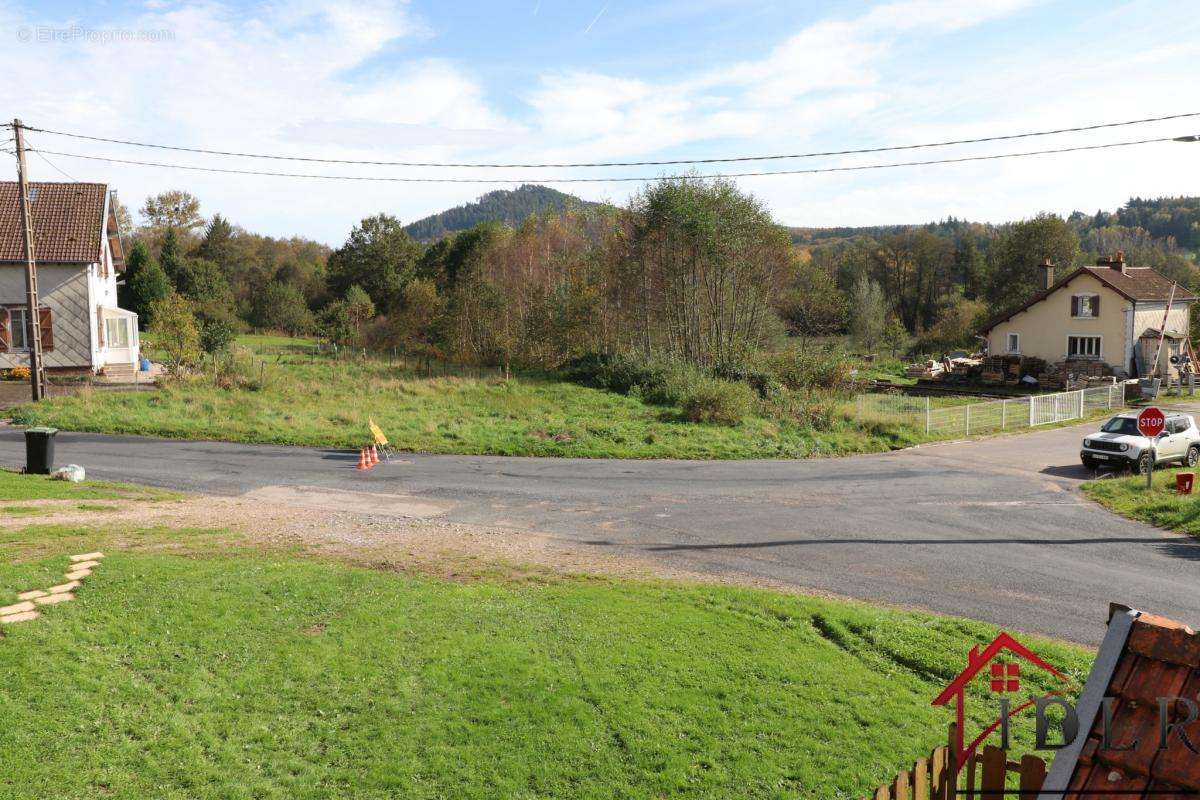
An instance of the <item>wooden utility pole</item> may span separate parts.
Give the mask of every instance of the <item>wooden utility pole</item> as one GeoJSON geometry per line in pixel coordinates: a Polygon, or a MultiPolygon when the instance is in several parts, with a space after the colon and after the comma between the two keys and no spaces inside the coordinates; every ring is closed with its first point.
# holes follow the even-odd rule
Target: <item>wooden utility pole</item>
{"type": "Polygon", "coordinates": [[[23,234],[26,271],[25,277],[27,305],[26,319],[27,325],[26,336],[30,357],[30,378],[33,402],[40,401],[45,395],[46,383],[42,351],[40,312],[32,220],[29,205],[29,192],[22,122],[14,118],[13,126],[18,164],[19,203],[23,234]]]}

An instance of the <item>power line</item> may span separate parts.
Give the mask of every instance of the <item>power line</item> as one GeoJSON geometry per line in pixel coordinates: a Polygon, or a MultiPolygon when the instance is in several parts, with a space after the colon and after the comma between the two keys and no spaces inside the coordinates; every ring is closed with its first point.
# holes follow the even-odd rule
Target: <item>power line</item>
{"type": "MultiPolygon", "coordinates": [[[[503,184],[550,183],[606,183],[651,181],[656,178],[645,176],[625,176],[601,178],[450,178],[387,176],[365,176],[275,172],[198,166],[121,159],[45,150],[39,152],[58,156],[121,164],[227,174],[374,182],[503,184]]],[[[894,162],[880,164],[791,170],[704,174],[685,174],[672,177],[690,180],[848,172],[1005,159],[1063,153],[1109,149],[1175,141],[1177,137],[1157,138],[1021,152],[918,161],[894,162]]]]}
{"type": "Polygon", "coordinates": [[[276,160],[373,166],[430,167],[445,168],[586,168],[638,166],[671,166],[693,164],[726,163],[793,159],[899,151],[1011,140],[1128,126],[1200,116],[1200,111],[1163,116],[1039,131],[928,143],[775,155],[647,161],[624,161],[569,163],[482,163],[379,161],[323,158],[217,150],[167,145],[100,137],[77,133],[25,126],[25,130],[53,135],[106,143],[200,154],[276,160]]]}
{"type": "Polygon", "coordinates": [[[71,181],[77,183],[82,182],[62,169],[45,157],[42,152],[31,148],[28,151],[36,153],[41,160],[53,169],[71,181]]]}

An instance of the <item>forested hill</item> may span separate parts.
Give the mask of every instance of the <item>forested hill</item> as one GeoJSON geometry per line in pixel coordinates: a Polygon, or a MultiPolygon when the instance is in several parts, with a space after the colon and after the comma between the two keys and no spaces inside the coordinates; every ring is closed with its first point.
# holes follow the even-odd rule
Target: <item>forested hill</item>
{"type": "MultiPolygon", "coordinates": [[[[1161,241],[1173,238],[1175,246],[1194,252],[1200,252],[1200,197],[1170,197],[1154,199],[1132,198],[1116,212],[1100,211],[1093,213],[1075,211],[1067,219],[1082,235],[1094,230],[1117,227],[1140,228],[1153,239],[1161,241]]],[[[793,240],[798,244],[815,244],[834,240],[853,239],[857,237],[879,238],[900,233],[915,227],[923,227],[935,233],[956,238],[965,229],[994,229],[992,225],[977,225],[952,218],[942,221],[919,225],[889,225],[854,227],[789,227],[793,240]]]]}
{"type": "Polygon", "coordinates": [[[501,222],[511,225],[518,225],[530,216],[548,211],[560,211],[569,207],[588,207],[596,204],[544,186],[526,184],[512,190],[498,190],[486,193],[475,202],[459,206],[416,221],[406,226],[405,230],[416,240],[427,242],[436,240],[448,234],[468,229],[481,222],[501,222]]]}

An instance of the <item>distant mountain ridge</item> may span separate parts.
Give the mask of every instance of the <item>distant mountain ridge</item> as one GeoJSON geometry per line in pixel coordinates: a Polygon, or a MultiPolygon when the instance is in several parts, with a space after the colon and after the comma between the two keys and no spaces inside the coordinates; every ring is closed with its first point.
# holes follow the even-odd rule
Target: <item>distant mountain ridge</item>
{"type": "Polygon", "coordinates": [[[413,238],[423,242],[431,242],[450,234],[466,230],[481,222],[501,222],[513,226],[518,225],[530,216],[550,211],[561,211],[568,208],[585,208],[600,205],[542,185],[524,184],[515,189],[491,191],[479,197],[475,202],[461,205],[410,223],[404,228],[413,238]]]}
{"type": "MultiPolygon", "coordinates": [[[[1093,213],[1074,211],[1066,219],[1081,232],[1115,226],[1141,229],[1156,240],[1173,240],[1178,247],[1200,254],[1200,197],[1192,196],[1145,198],[1133,197],[1113,213],[1102,210],[1093,213]]],[[[878,238],[917,228],[922,228],[941,235],[953,236],[967,229],[993,230],[1002,227],[1004,223],[974,223],[948,216],[945,220],[914,224],[824,227],[787,226],[794,243],[809,245],[858,237],[878,238]]]]}

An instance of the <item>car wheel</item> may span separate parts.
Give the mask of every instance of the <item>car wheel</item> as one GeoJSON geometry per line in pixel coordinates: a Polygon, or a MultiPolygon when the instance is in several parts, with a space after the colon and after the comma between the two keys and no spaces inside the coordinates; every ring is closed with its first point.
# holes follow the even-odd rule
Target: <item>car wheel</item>
{"type": "Polygon", "coordinates": [[[1152,465],[1152,457],[1148,452],[1140,456],[1136,464],[1136,470],[1138,474],[1145,475],[1151,471],[1152,465]]]}
{"type": "Polygon", "coordinates": [[[1187,451],[1184,461],[1187,467],[1195,467],[1200,461],[1200,445],[1191,445],[1187,451]]]}
{"type": "Polygon", "coordinates": [[[1082,458],[1082,463],[1084,467],[1090,470],[1095,470],[1097,467],[1097,463],[1094,459],[1087,457],[1082,458]]]}

